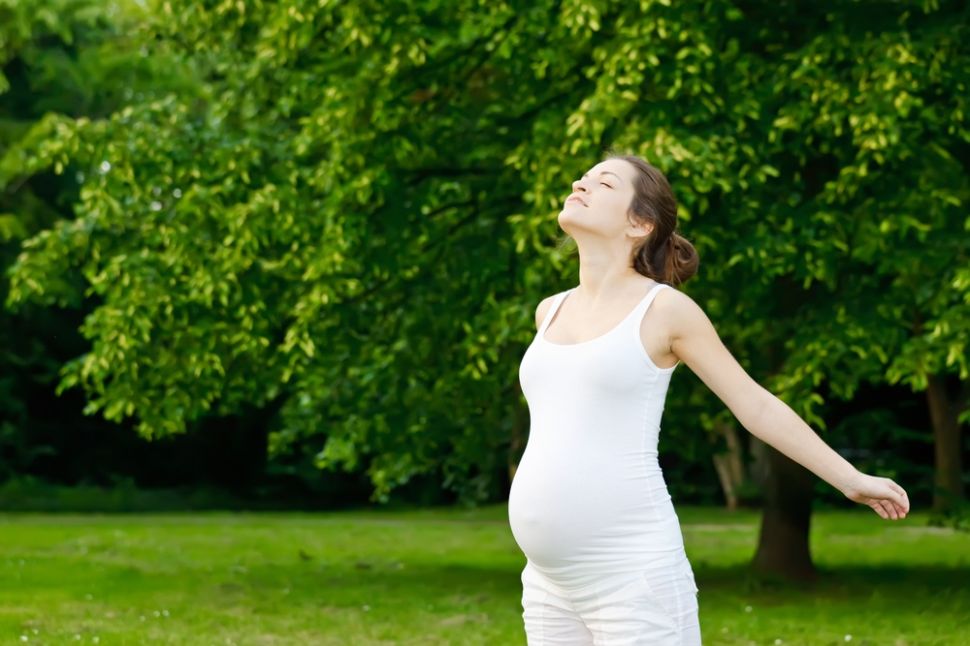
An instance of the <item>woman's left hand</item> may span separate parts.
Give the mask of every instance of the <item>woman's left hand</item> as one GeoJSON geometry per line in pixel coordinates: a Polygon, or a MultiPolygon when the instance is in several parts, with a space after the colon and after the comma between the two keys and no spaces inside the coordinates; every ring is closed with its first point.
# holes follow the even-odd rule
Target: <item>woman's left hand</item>
{"type": "Polygon", "coordinates": [[[884,477],[873,476],[860,472],[843,490],[844,495],[852,501],[870,506],[873,510],[883,518],[897,520],[905,517],[909,511],[910,505],[906,491],[891,479],[884,477]]]}

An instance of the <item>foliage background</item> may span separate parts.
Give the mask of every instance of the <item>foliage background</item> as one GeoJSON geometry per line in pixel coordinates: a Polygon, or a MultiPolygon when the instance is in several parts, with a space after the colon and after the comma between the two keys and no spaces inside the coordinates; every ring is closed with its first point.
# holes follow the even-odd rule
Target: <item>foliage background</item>
{"type": "MultiPolygon", "coordinates": [[[[213,483],[249,496],[287,496],[333,507],[353,501],[501,501],[529,421],[517,379],[518,360],[534,333],[534,310],[539,299],[576,283],[576,259],[559,244],[555,217],[572,181],[612,146],[643,155],[669,175],[681,205],[681,231],[699,248],[701,273],[682,288],[707,310],[726,344],[758,382],[783,399],[862,470],[899,479],[917,505],[934,494],[934,432],[926,395],[934,382],[946,397],[956,455],[966,463],[968,285],[968,8],[959,2],[586,2],[541,0],[527,6],[471,2],[248,2],[171,0],[147,4],[47,0],[3,3],[0,33],[0,261],[6,266],[0,379],[2,476],[40,476],[70,484],[132,478],[144,486],[213,483]]],[[[719,428],[737,422],[687,369],[673,378],[660,444],[669,486],[678,501],[719,502],[722,497],[710,460],[725,447],[719,428]]],[[[821,499],[839,504],[838,494],[819,482],[821,499]]]]}

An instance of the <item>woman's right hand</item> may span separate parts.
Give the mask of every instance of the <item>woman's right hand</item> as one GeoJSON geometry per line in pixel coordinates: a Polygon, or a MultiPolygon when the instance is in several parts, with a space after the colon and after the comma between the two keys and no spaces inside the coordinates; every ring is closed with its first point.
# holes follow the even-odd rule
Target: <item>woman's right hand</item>
{"type": "Polygon", "coordinates": [[[905,517],[911,508],[906,491],[891,479],[884,477],[873,476],[859,472],[855,478],[846,486],[843,492],[846,497],[855,502],[868,505],[883,518],[897,520],[905,517]]]}

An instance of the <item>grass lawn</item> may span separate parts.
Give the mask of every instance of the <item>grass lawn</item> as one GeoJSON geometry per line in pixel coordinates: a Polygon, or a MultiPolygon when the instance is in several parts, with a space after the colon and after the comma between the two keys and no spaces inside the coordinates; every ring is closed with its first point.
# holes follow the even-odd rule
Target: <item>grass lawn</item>
{"type": "MultiPolygon", "coordinates": [[[[504,503],[474,510],[362,511],[327,513],[58,514],[0,513],[0,644],[319,644],[323,645],[432,644],[525,645],[521,619],[519,574],[524,562],[508,528],[504,503]]],[[[915,512],[902,521],[884,521],[868,509],[816,512],[812,525],[812,550],[822,577],[814,589],[759,583],[744,573],[755,548],[759,513],[685,507],[677,508],[699,587],[700,617],[705,644],[970,645],[970,534],[926,526],[926,515],[915,512]]]]}

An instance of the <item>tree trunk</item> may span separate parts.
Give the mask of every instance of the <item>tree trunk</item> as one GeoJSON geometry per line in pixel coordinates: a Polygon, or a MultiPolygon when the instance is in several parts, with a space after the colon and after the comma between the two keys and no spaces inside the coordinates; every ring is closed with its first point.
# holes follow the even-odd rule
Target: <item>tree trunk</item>
{"type": "MultiPolygon", "coordinates": [[[[811,557],[809,542],[809,535],[815,475],[772,447],[763,443],[767,456],[768,469],[764,488],[765,500],[758,547],[752,563],[754,570],[763,574],[777,575],[783,578],[805,581],[814,580],[816,573],[811,557]]],[[[752,441],[761,442],[756,437],[752,441]]]]}
{"type": "Polygon", "coordinates": [[[741,442],[739,438],[736,425],[732,423],[719,423],[716,427],[717,432],[724,436],[727,444],[727,451],[713,456],[714,466],[724,493],[727,507],[730,511],[739,508],[738,488],[744,480],[745,476],[741,442]]]}
{"type": "Polygon", "coordinates": [[[934,438],[935,462],[935,481],[933,501],[933,511],[944,512],[955,508],[963,498],[962,468],[961,459],[961,427],[958,421],[957,404],[952,401],[947,392],[945,377],[938,375],[928,375],[927,395],[934,438]]]}

